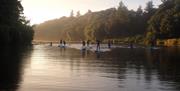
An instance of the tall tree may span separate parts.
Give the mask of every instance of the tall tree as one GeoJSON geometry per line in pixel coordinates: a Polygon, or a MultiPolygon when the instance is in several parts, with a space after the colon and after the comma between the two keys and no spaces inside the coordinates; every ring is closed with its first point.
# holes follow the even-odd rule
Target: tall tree
{"type": "Polygon", "coordinates": [[[153,12],[154,8],[153,1],[150,1],[146,3],[145,11],[148,13],[153,12]]]}
{"type": "Polygon", "coordinates": [[[76,17],[80,17],[81,16],[80,11],[77,11],[76,17]]]}
{"type": "Polygon", "coordinates": [[[0,41],[1,43],[6,45],[9,44],[14,44],[12,45],[19,44],[30,44],[32,40],[33,36],[33,32],[32,27],[28,25],[28,22],[23,15],[23,8],[20,1],[18,0],[1,0],[0,3],[0,7],[1,5],[0,10],[1,14],[0,15],[0,41]]]}
{"type": "Polygon", "coordinates": [[[139,6],[136,12],[138,14],[136,15],[142,16],[143,15],[143,11],[142,6],[139,6]]]}
{"type": "Polygon", "coordinates": [[[179,6],[179,3],[176,3],[180,0],[167,0],[162,3],[157,11],[153,16],[149,22],[149,30],[155,33],[153,34],[158,38],[179,38],[180,36],[180,30],[179,32],[180,26],[179,28],[180,20],[180,11],[177,7],[179,6]]]}
{"type": "Polygon", "coordinates": [[[72,10],[70,14],[70,17],[74,17],[74,11],[72,10]]]}

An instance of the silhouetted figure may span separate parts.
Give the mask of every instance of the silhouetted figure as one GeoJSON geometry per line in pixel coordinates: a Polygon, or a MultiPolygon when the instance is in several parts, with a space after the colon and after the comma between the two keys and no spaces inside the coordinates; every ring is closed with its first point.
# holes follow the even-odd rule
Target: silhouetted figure
{"type": "Polygon", "coordinates": [[[86,42],[84,41],[82,41],[82,50],[86,50],[86,42]]]}
{"type": "Polygon", "coordinates": [[[64,47],[63,40],[60,40],[59,45],[58,47],[63,48],[64,47]]]}
{"type": "Polygon", "coordinates": [[[85,41],[82,41],[82,45],[83,47],[87,45],[86,44],[85,41]]]}
{"type": "Polygon", "coordinates": [[[108,44],[108,48],[111,48],[111,41],[109,39],[108,44]]]}
{"type": "Polygon", "coordinates": [[[129,48],[134,48],[133,42],[131,41],[129,45],[131,47],[129,48]]]}
{"type": "Polygon", "coordinates": [[[90,42],[90,40],[87,40],[87,45],[89,48],[90,42]]]}
{"type": "Polygon", "coordinates": [[[50,46],[52,46],[52,42],[50,42],[50,46]]]}
{"type": "Polygon", "coordinates": [[[97,40],[96,43],[97,44],[96,51],[100,51],[100,40],[97,40]]]}
{"type": "Polygon", "coordinates": [[[63,42],[65,48],[66,44],[66,41],[65,40],[63,42]]]}
{"type": "Polygon", "coordinates": [[[59,43],[60,43],[61,46],[63,43],[63,41],[61,39],[59,43]]]}

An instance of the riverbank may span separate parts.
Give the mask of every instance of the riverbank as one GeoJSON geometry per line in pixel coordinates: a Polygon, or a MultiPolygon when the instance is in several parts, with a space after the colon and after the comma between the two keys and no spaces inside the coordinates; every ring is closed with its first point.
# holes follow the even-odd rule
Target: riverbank
{"type": "Polygon", "coordinates": [[[173,46],[180,46],[180,39],[167,39],[165,40],[157,40],[156,43],[158,46],[170,46],[168,47],[173,46]]]}
{"type": "MultiPolygon", "coordinates": [[[[180,39],[166,39],[162,40],[158,39],[156,42],[156,45],[159,46],[164,46],[169,47],[176,46],[180,46],[180,39]]],[[[131,41],[128,39],[121,40],[119,39],[110,39],[111,43],[114,44],[123,44],[121,45],[125,44],[128,45],[131,41]]],[[[39,44],[46,44],[51,42],[57,44],[60,42],[56,41],[33,41],[32,45],[33,43],[34,45],[39,44]]],[[[133,42],[135,44],[142,45],[146,46],[144,45],[148,45],[148,43],[147,42],[143,42],[142,38],[141,40],[137,40],[133,42]]],[[[81,44],[81,41],[67,41],[68,44],[81,44]]],[[[101,43],[105,44],[108,43],[109,40],[105,40],[101,43]]],[[[95,41],[91,41],[92,44],[95,44],[95,41]]]]}

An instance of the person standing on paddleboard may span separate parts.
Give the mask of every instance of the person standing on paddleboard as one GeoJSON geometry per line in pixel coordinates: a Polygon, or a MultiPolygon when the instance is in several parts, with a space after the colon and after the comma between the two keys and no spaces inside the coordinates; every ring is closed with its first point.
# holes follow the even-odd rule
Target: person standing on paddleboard
{"type": "Polygon", "coordinates": [[[96,51],[100,51],[100,40],[97,40],[96,43],[97,44],[96,51]]]}

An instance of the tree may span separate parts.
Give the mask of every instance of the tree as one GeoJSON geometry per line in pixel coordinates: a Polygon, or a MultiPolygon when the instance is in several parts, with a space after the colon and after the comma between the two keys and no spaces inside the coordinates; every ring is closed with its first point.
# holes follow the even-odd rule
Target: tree
{"type": "Polygon", "coordinates": [[[180,26],[179,28],[180,21],[180,17],[179,13],[180,13],[178,6],[179,5],[178,1],[180,0],[165,0],[167,1],[163,1],[163,2],[160,6],[159,8],[150,20],[149,23],[149,31],[153,31],[155,32],[155,36],[158,38],[162,39],[167,38],[179,38],[180,36],[180,30],[179,32],[180,26]]]}
{"type": "Polygon", "coordinates": [[[72,10],[70,14],[70,17],[74,17],[74,11],[72,10]]]}
{"type": "Polygon", "coordinates": [[[138,14],[136,15],[142,16],[143,13],[142,6],[139,6],[136,12],[138,14]]]}
{"type": "Polygon", "coordinates": [[[90,10],[88,10],[88,13],[92,13],[92,11],[90,10]]]}
{"type": "Polygon", "coordinates": [[[9,45],[11,44],[15,45],[22,44],[30,44],[32,40],[33,36],[33,30],[31,26],[27,24],[29,23],[28,22],[23,15],[23,8],[20,1],[18,0],[1,0],[0,3],[0,7],[1,5],[0,10],[1,14],[0,15],[0,42],[5,45],[9,45]]]}
{"type": "Polygon", "coordinates": [[[146,13],[150,13],[153,12],[154,8],[153,1],[150,1],[146,3],[146,5],[145,9],[146,13]]]}
{"type": "Polygon", "coordinates": [[[127,8],[122,1],[119,3],[118,11],[120,9],[128,10],[127,9],[127,8]]]}
{"type": "Polygon", "coordinates": [[[77,13],[76,17],[80,17],[81,16],[80,11],[77,11],[77,13]]]}

